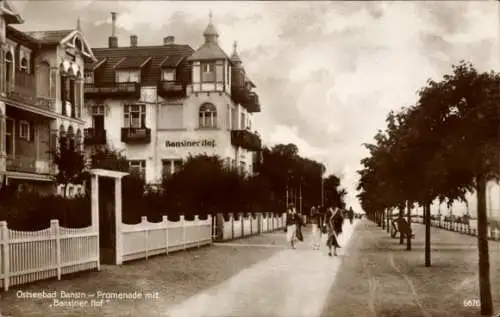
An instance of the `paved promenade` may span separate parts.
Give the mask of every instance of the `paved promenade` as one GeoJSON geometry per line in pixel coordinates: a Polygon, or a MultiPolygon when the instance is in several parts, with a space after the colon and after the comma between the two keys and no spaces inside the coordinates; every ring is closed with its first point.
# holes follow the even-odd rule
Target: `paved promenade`
{"type": "MultiPolygon", "coordinates": [[[[306,241],[298,245],[296,250],[288,249],[283,232],[276,232],[173,254],[130,263],[120,267],[104,266],[101,272],[88,273],[58,281],[45,281],[13,289],[6,293],[0,293],[0,312],[5,316],[86,316],[123,317],[128,316],[155,317],[159,316],[180,317],[304,317],[356,317],[360,316],[381,317],[396,316],[415,317],[478,316],[477,251],[475,238],[433,228],[433,268],[424,268],[423,245],[423,226],[415,223],[416,238],[413,242],[414,251],[409,252],[383,230],[367,220],[362,220],[353,227],[347,221],[341,239],[343,247],[338,257],[328,257],[325,250],[317,251],[311,250],[309,229],[305,231],[306,241]],[[51,299],[21,299],[20,292],[63,291],[70,293],[81,292],[90,296],[99,292],[148,293],[149,299],[110,299],[92,307],[57,307],[51,299]]],[[[491,265],[492,287],[496,308],[500,313],[500,242],[491,242],[491,265]]]]}

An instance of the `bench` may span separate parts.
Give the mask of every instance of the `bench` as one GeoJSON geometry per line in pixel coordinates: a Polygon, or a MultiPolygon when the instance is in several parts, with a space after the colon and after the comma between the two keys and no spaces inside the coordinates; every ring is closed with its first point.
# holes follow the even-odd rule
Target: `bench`
{"type": "Polygon", "coordinates": [[[405,219],[404,219],[399,218],[392,221],[391,237],[395,239],[398,233],[398,232],[404,237],[402,238],[407,238],[407,234],[411,234],[411,238],[414,239],[415,237],[408,223],[405,219]]]}

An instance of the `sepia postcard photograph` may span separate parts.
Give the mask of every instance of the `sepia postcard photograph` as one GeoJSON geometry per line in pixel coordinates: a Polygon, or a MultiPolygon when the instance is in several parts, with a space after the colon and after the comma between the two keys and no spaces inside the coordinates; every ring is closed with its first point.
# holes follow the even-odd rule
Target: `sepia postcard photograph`
{"type": "Polygon", "coordinates": [[[500,317],[500,1],[222,1],[0,0],[0,317],[500,317]]]}

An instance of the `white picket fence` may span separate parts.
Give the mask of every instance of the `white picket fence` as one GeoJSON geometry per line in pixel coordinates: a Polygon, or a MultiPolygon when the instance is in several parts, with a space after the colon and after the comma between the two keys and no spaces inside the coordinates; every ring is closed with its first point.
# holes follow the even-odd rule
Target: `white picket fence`
{"type": "Polygon", "coordinates": [[[121,254],[123,262],[143,258],[147,258],[154,255],[163,254],[168,254],[169,252],[207,245],[212,243],[212,217],[210,216],[205,220],[200,220],[198,214],[193,221],[186,221],[184,216],[180,216],[180,220],[177,222],[169,221],[167,216],[163,216],[162,222],[154,223],[148,222],[146,217],[142,217],[141,222],[133,225],[126,224],[122,224],[121,232],[122,236],[122,250],[121,254]]]}
{"type": "Polygon", "coordinates": [[[255,215],[240,213],[238,219],[230,212],[228,220],[224,220],[220,214],[218,218],[221,223],[216,230],[220,230],[222,234],[218,234],[221,240],[230,240],[272,231],[284,228],[285,222],[285,213],[281,216],[276,216],[269,213],[258,213],[255,215]]]}
{"type": "Polygon", "coordinates": [[[93,269],[100,270],[99,259],[99,245],[98,232],[91,227],[75,229],[60,227],[58,220],[51,220],[49,228],[33,232],[17,231],[9,229],[6,221],[0,221],[0,281],[5,292],[11,286],[29,283],[40,280],[56,277],[60,280],[62,275],[93,269]]]}

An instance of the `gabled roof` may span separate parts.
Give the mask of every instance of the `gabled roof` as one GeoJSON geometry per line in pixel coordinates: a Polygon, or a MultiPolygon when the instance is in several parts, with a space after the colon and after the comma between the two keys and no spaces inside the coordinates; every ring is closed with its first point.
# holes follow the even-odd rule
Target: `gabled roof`
{"type": "MultiPolygon", "coordinates": [[[[132,58],[144,61],[148,58],[150,59],[143,67],[141,83],[148,85],[156,85],[161,78],[161,67],[181,67],[182,62],[195,51],[188,45],[170,44],[172,45],[152,46],[122,47],[114,48],[94,48],[93,52],[97,59],[103,62],[93,63],[88,63],[84,66],[86,70],[93,70],[98,73],[98,82],[103,84],[107,83],[112,84],[115,80],[115,67],[120,62],[132,58]]],[[[188,70],[186,76],[190,76],[188,70]]]]}
{"type": "Polygon", "coordinates": [[[95,57],[90,46],[83,35],[81,31],[72,29],[74,30],[57,30],[41,31],[23,32],[32,38],[36,39],[39,44],[44,45],[50,46],[55,45],[62,45],[69,44],[74,46],[76,39],[77,39],[84,45],[81,49],[81,53],[86,57],[94,62],[97,61],[95,57]]]}
{"type": "Polygon", "coordinates": [[[35,47],[38,43],[38,41],[34,38],[10,25],[6,25],[6,36],[16,41],[20,41],[25,42],[24,44],[28,43],[33,44],[30,46],[35,47]]]}
{"type": "Polygon", "coordinates": [[[147,63],[151,61],[152,57],[150,56],[128,56],[119,61],[114,67],[116,69],[139,69],[144,67],[147,63]]]}
{"type": "Polygon", "coordinates": [[[62,40],[66,38],[67,36],[76,31],[77,30],[53,30],[49,31],[37,31],[25,32],[25,33],[39,41],[39,43],[47,45],[53,45],[60,44],[62,40]]]}
{"type": "Polygon", "coordinates": [[[207,42],[202,45],[195,53],[188,58],[189,61],[201,61],[206,60],[225,59],[230,60],[229,56],[216,44],[215,43],[207,42]]]}
{"type": "Polygon", "coordinates": [[[22,24],[24,21],[20,15],[10,3],[6,0],[2,0],[0,4],[0,10],[2,14],[5,19],[7,24],[22,24]]]}

